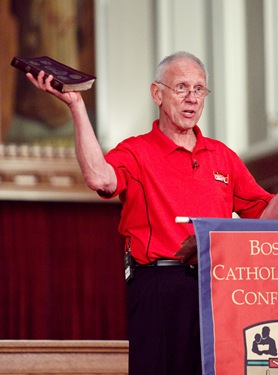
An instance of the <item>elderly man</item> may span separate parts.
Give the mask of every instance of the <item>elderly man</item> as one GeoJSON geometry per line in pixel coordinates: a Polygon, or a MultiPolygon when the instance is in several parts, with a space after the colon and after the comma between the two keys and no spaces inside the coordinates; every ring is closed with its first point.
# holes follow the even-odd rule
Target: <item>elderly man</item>
{"type": "Polygon", "coordinates": [[[77,156],[85,179],[89,187],[96,191],[105,199],[119,195],[123,206],[119,230],[126,239],[126,267],[130,352],[129,375],[196,375],[201,373],[198,302],[198,278],[197,265],[192,266],[182,261],[175,255],[184,239],[193,237],[194,231],[191,224],[175,225],[175,217],[179,215],[198,217],[208,217],[231,218],[234,211],[242,218],[277,218],[277,199],[259,186],[236,154],[221,142],[204,137],[197,124],[203,111],[205,99],[208,94],[206,69],[198,58],[187,52],[179,52],[165,58],[158,66],[155,80],[151,85],[151,95],[159,110],[159,119],[155,120],[149,133],[124,140],[104,156],[91,126],[81,94],[77,92],[60,93],[51,87],[51,76],[44,81],[42,71],[36,81],[29,73],[28,78],[36,87],[49,92],[66,103],[70,107],[75,126],[77,156]]]}

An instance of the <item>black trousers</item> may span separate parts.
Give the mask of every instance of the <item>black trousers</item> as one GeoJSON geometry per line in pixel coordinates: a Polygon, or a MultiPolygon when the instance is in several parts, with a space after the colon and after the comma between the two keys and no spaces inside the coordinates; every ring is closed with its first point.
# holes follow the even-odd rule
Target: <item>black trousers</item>
{"type": "Polygon", "coordinates": [[[136,268],[134,279],[129,282],[127,287],[129,328],[129,375],[201,375],[200,335],[199,324],[198,295],[198,271],[187,266],[166,266],[159,267],[146,266],[136,268]]]}

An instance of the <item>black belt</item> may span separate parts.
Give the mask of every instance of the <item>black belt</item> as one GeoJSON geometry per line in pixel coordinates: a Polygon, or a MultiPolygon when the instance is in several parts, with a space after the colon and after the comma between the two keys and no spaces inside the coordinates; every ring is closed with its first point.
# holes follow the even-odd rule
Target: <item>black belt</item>
{"type": "MultiPolygon", "coordinates": [[[[157,260],[151,263],[147,264],[140,264],[136,262],[135,266],[138,267],[148,267],[150,266],[155,267],[168,266],[166,267],[173,266],[186,266],[188,267],[189,265],[183,263],[179,260],[165,259],[157,259],[157,260]]],[[[195,264],[194,266],[190,266],[190,268],[196,268],[195,264]]]]}

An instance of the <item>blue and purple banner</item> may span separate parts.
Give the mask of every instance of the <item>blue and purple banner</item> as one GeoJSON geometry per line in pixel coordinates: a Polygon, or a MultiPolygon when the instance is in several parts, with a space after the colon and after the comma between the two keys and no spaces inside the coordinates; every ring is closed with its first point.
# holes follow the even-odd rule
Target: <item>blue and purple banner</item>
{"type": "Polygon", "coordinates": [[[200,303],[201,337],[203,375],[278,375],[278,226],[278,221],[268,220],[224,219],[192,219],[197,237],[199,264],[200,303]]]}

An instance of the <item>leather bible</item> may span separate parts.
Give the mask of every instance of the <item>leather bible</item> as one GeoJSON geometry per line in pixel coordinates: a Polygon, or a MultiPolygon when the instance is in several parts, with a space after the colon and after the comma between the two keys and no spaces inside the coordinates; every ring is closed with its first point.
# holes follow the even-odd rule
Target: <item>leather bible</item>
{"type": "Polygon", "coordinates": [[[51,86],[57,90],[61,92],[74,91],[82,91],[90,89],[95,81],[96,77],[90,74],[85,73],[78,70],[74,69],[47,56],[43,56],[39,57],[14,57],[11,62],[11,65],[16,68],[25,73],[29,72],[36,78],[41,70],[43,70],[46,78],[50,75],[53,75],[53,79],[51,82],[51,86]]]}

